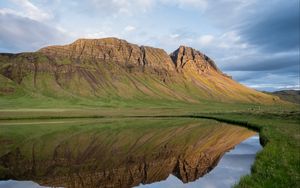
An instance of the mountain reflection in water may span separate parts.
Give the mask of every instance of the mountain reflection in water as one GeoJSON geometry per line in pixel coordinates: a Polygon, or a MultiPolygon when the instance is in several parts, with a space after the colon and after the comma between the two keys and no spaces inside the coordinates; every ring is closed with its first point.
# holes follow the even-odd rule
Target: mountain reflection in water
{"type": "Polygon", "coordinates": [[[165,180],[172,174],[184,183],[193,182],[207,173],[215,167],[225,152],[247,138],[256,134],[248,129],[211,120],[187,119],[153,119],[142,118],[138,119],[120,119],[82,120],[61,122],[55,123],[45,122],[35,125],[6,122],[6,126],[1,124],[0,139],[7,140],[8,145],[0,147],[0,179],[31,180],[45,186],[68,187],[130,187],[165,180]],[[24,131],[21,139],[11,140],[11,130],[26,126],[29,131],[24,131]]]}

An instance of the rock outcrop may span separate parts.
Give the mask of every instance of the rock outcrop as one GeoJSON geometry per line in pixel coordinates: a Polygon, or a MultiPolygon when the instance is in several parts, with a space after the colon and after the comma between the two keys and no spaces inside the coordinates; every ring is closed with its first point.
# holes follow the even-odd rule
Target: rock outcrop
{"type": "Polygon", "coordinates": [[[170,55],[176,67],[176,70],[180,72],[187,71],[195,71],[199,74],[200,74],[211,71],[215,71],[220,74],[229,78],[232,78],[221,71],[218,68],[214,61],[204,54],[192,48],[184,46],[180,46],[179,48],[172,53],[170,55]]]}
{"type": "Polygon", "coordinates": [[[209,57],[202,53],[196,50],[189,47],[184,46],[180,46],[179,48],[172,53],[170,55],[178,71],[182,71],[186,69],[191,69],[198,72],[199,73],[211,70],[211,69],[215,71],[220,72],[213,60],[212,61],[209,57]]]}
{"type": "Polygon", "coordinates": [[[149,66],[154,68],[163,69],[170,71],[174,70],[174,66],[172,61],[167,53],[162,49],[144,46],[140,46],[133,44],[128,43],[127,41],[115,38],[105,38],[103,39],[80,39],[69,45],[59,46],[52,46],[40,49],[39,52],[43,53],[49,57],[57,58],[58,57],[63,58],[67,58],[79,63],[85,60],[89,60],[109,62],[113,62],[123,64],[129,66],[141,66],[145,67],[149,66]]]}

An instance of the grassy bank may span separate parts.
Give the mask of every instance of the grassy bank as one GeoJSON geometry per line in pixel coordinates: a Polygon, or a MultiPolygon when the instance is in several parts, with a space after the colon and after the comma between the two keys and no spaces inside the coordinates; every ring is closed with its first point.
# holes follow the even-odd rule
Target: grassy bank
{"type": "Polygon", "coordinates": [[[198,103],[188,103],[164,101],[165,102],[155,101],[142,101],[144,103],[130,102],[125,106],[119,105],[113,106],[101,106],[94,102],[94,106],[89,106],[85,105],[81,106],[76,104],[68,105],[64,106],[58,101],[52,103],[48,106],[44,106],[43,102],[37,103],[37,102],[31,105],[19,106],[17,104],[13,105],[9,104],[8,106],[4,105],[0,102],[0,120],[11,119],[38,119],[61,118],[92,118],[106,116],[137,116],[152,115],[150,116],[167,115],[171,116],[178,115],[191,115],[197,113],[241,113],[239,112],[248,113],[260,113],[269,112],[288,113],[291,111],[298,111],[299,106],[282,104],[274,105],[266,105],[242,103],[224,103],[208,101],[202,101],[198,103]]]}
{"type": "Polygon", "coordinates": [[[235,113],[213,114],[199,114],[194,117],[214,119],[225,122],[237,124],[254,129],[259,130],[260,134],[261,142],[264,147],[264,149],[257,155],[256,160],[251,170],[252,171],[251,175],[243,177],[235,187],[243,188],[246,187],[285,187],[283,188],[292,187],[300,187],[300,118],[299,113],[235,113]]]}

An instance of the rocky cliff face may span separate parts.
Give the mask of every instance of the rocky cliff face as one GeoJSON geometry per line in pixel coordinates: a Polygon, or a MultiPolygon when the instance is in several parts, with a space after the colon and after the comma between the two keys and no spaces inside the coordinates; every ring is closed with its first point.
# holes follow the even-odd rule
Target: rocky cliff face
{"type": "Polygon", "coordinates": [[[198,72],[199,73],[207,71],[212,70],[219,72],[221,72],[220,71],[212,60],[204,54],[196,50],[189,47],[184,46],[180,46],[179,48],[172,53],[170,55],[178,71],[182,71],[187,69],[191,69],[198,72]]]}
{"type": "Polygon", "coordinates": [[[179,48],[172,53],[170,55],[176,67],[176,70],[180,72],[189,71],[194,71],[198,74],[200,74],[205,73],[210,71],[214,71],[220,74],[229,78],[231,78],[232,77],[228,76],[220,71],[216,65],[214,61],[204,54],[192,48],[184,46],[180,46],[179,48]]]}
{"type": "Polygon", "coordinates": [[[22,92],[36,93],[47,96],[56,97],[91,98],[99,100],[113,98],[120,100],[135,99],[160,99],[177,101],[194,102],[202,100],[227,101],[234,101],[264,103],[273,103],[279,101],[278,98],[252,90],[239,84],[220,71],[212,60],[204,54],[192,48],[181,46],[169,56],[163,49],[135,45],[127,42],[127,41],[114,38],[106,38],[104,39],[80,39],[68,45],[45,47],[36,52],[16,54],[0,54],[0,94],[5,95],[10,95],[17,91],[22,92]]]}
{"type": "Polygon", "coordinates": [[[83,60],[89,60],[109,62],[113,62],[123,64],[129,66],[134,66],[151,67],[159,69],[164,69],[170,71],[174,70],[174,66],[172,61],[166,52],[162,49],[155,48],[144,46],[140,46],[133,44],[128,43],[127,41],[114,38],[107,38],[103,39],[80,39],[69,45],[61,46],[52,46],[44,48],[38,51],[50,57],[56,58],[58,57],[63,58],[67,58],[79,63],[83,60]]]}

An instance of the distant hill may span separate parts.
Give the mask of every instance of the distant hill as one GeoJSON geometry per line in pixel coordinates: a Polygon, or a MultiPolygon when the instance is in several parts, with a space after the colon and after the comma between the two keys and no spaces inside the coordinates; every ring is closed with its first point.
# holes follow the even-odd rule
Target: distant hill
{"type": "Polygon", "coordinates": [[[270,92],[266,92],[264,93],[271,94],[277,96],[281,99],[287,101],[298,104],[300,104],[300,90],[282,90],[280,91],[270,92]]]}
{"type": "Polygon", "coordinates": [[[0,54],[0,96],[7,96],[38,97],[45,96],[53,98],[63,98],[67,100],[76,99],[86,99],[100,101],[119,101],[138,100],[143,101],[147,100],[180,101],[192,103],[203,100],[209,100],[223,102],[239,102],[273,104],[281,100],[277,97],[253,90],[235,81],[229,76],[223,73],[217,66],[214,61],[204,54],[190,47],[182,46],[169,55],[162,49],[145,46],[139,46],[117,38],[106,38],[102,39],[80,39],[68,45],[45,47],[36,52],[13,54],[0,54]]]}

